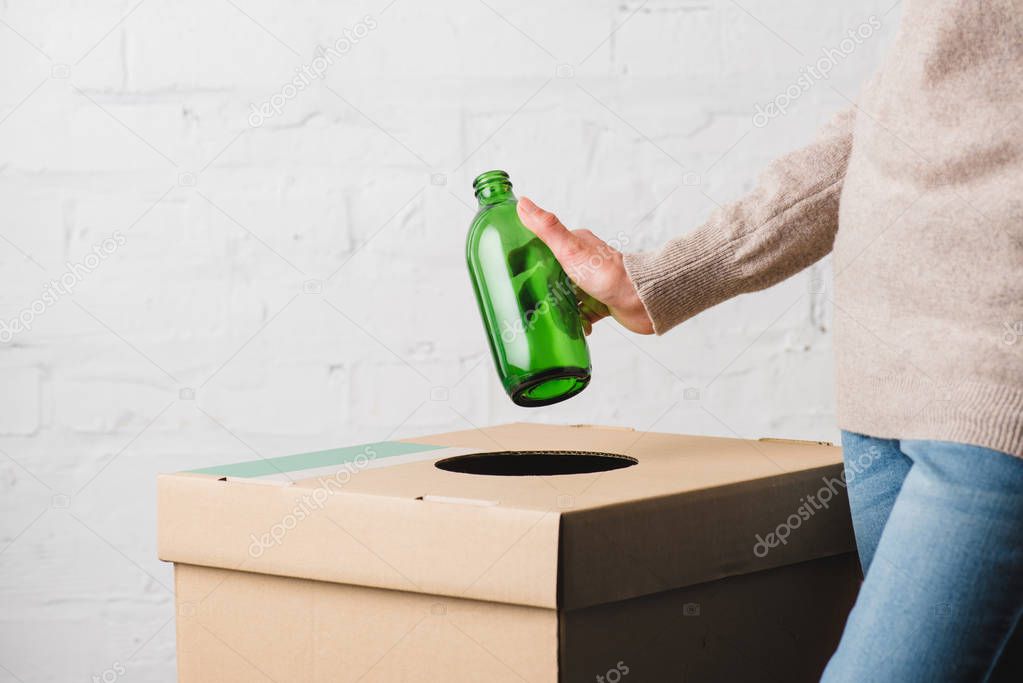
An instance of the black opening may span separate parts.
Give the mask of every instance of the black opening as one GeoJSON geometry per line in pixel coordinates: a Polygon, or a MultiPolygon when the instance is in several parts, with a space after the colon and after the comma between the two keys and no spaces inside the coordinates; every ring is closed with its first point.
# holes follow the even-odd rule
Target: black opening
{"type": "Polygon", "coordinates": [[[506,476],[547,476],[604,472],[632,466],[638,462],[635,458],[617,454],[583,451],[547,450],[549,451],[513,451],[493,452],[460,456],[444,459],[434,463],[436,467],[445,471],[481,475],[506,476]]]}

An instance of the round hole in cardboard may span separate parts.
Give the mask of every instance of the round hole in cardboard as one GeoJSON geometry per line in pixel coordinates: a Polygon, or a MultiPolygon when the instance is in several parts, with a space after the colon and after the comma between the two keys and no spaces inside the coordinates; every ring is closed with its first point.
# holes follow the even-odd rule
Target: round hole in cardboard
{"type": "Polygon", "coordinates": [[[604,472],[629,467],[638,463],[635,458],[618,454],[587,451],[552,450],[533,450],[529,451],[507,451],[472,454],[443,459],[435,463],[436,467],[445,471],[469,474],[499,476],[550,476],[604,472]]]}

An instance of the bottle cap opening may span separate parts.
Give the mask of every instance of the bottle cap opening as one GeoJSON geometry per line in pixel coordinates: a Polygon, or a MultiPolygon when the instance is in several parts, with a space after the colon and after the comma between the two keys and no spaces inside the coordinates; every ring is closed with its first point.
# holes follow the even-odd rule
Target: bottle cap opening
{"type": "Polygon", "coordinates": [[[505,184],[511,185],[508,173],[502,170],[491,170],[478,175],[473,182],[473,188],[478,191],[481,187],[495,182],[505,184]]]}
{"type": "Polygon", "coordinates": [[[491,170],[477,176],[473,183],[474,193],[477,199],[483,202],[491,202],[503,198],[511,192],[512,184],[506,171],[500,170],[491,170]]]}

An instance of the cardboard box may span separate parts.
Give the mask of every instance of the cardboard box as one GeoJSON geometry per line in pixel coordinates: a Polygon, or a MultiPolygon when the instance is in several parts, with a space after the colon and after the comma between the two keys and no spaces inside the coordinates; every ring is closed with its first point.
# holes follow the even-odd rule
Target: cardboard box
{"type": "Polygon", "coordinates": [[[201,681],[486,681],[490,682],[815,681],[835,646],[860,581],[838,447],[782,440],[753,441],[639,432],[614,427],[511,425],[243,463],[159,477],[159,554],[175,564],[179,678],[186,683],[201,681]],[[480,457],[478,453],[527,450],[572,451],[561,455],[480,457]],[[608,465],[618,469],[591,473],[530,475],[608,465]],[[582,455],[579,450],[616,454],[627,459],[582,455]]]}

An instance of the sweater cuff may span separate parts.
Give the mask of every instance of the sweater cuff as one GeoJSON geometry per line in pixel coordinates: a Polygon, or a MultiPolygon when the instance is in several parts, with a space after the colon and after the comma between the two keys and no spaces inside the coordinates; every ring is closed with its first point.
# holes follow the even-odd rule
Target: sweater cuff
{"type": "Polygon", "coordinates": [[[742,269],[736,256],[734,239],[716,225],[707,225],[667,244],[658,251],[623,254],[625,268],[653,324],[655,333],[659,335],[708,308],[744,291],[742,269]]]}

